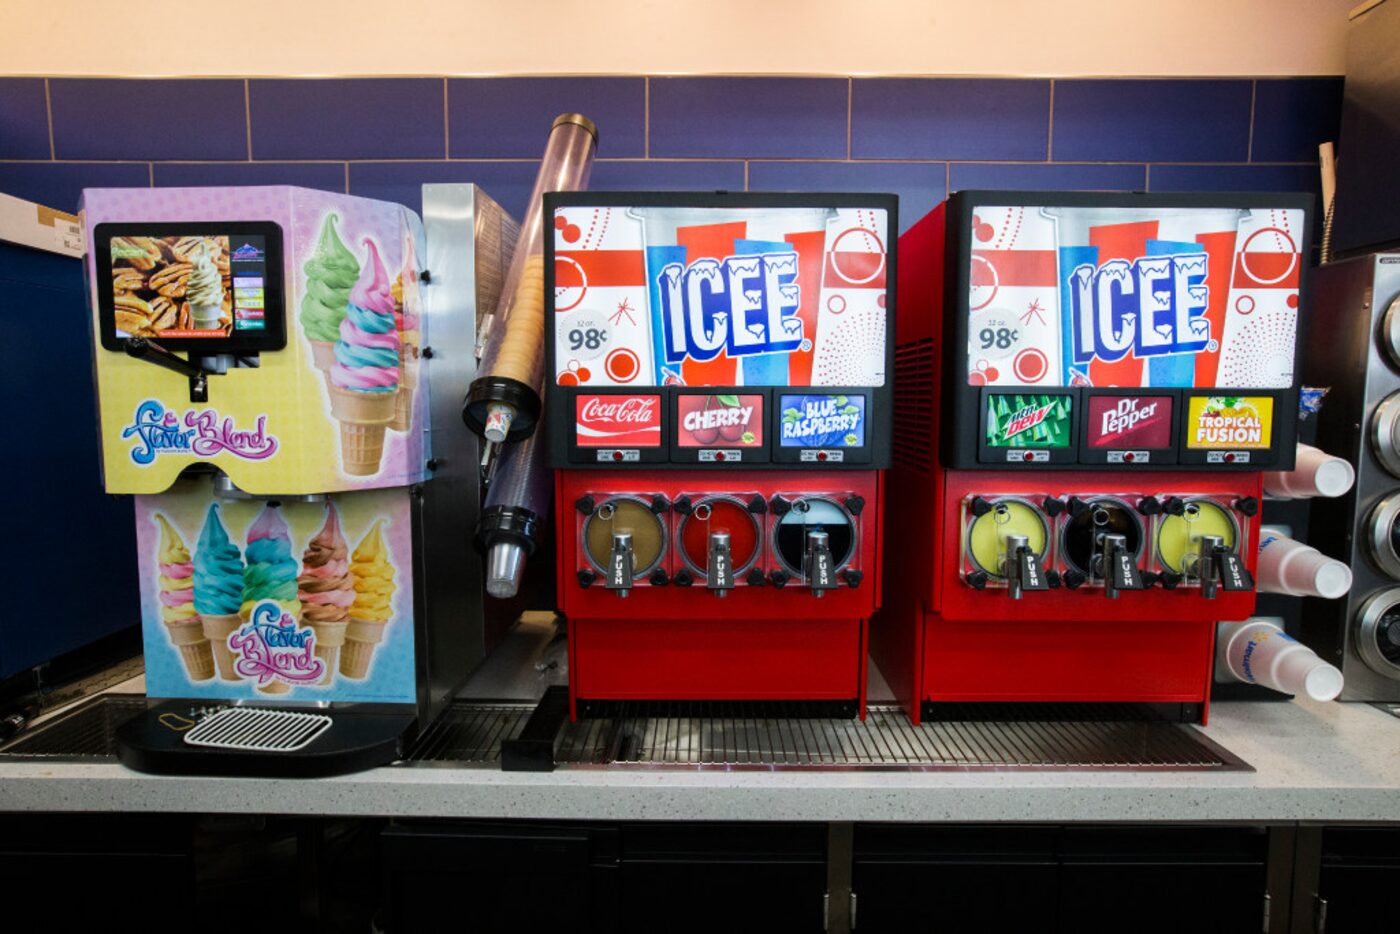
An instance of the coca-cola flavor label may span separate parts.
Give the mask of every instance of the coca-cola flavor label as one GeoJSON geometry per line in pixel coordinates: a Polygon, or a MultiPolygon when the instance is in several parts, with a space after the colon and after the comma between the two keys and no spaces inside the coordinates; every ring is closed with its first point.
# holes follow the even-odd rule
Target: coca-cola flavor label
{"type": "Polygon", "coordinates": [[[1171,447],[1174,401],[1171,396],[1092,396],[1087,401],[1087,444],[1093,448],[1109,448],[1158,449],[1171,447]]]}
{"type": "Polygon", "coordinates": [[[1195,449],[1267,449],[1271,446],[1273,398],[1267,397],[1228,396],[1194,396],[1188,400],[1186,448],[1195,449]]]}
{"type": "Polygon", "coordinates": [[[580,447],[637,448],[659,448],[663,442],[661,427],[662,400],[660,394],[613,395],[581,394],[575,397],[576,413],[576,442],[580,447]]]}
{"type": "Polygon", "coordinates": [[[973,386],[1209,388],[1286,388],[1292,385],[1305,225],[1304,211],[1294,208],[977,205],[965,235],[970,243],[966,380],[973,386]]]}
{"type": "Polygon", "coordinates": [[[679,446],[686,448],[710,448],[715,447],[738,448],[763,446],[764,396],[740,394],[693,394],[678,395],[677,436],[679,446]]]}

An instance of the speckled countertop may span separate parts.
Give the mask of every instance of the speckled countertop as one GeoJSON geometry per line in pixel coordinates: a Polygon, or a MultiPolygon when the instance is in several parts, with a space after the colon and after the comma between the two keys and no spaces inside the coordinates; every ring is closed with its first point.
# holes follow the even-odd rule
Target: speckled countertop
{"type": "Polygon", "coordinates": [[[504,773],[496,770],[395,766],[343,777],[301,781],[150,776],[132,772],[117,764],[0,761],[0,811],[140,811],[233,812],[314,815],[577,819],[928,821],[1326,821],[1395,821],[1400,814],[1400,720],[1368,705],[1234,702],[1214,705],[1207,735],[1252,765],[1255,772],[965,771],[690,771],[628,768],[559,770],[552,773],[504,773]]]}

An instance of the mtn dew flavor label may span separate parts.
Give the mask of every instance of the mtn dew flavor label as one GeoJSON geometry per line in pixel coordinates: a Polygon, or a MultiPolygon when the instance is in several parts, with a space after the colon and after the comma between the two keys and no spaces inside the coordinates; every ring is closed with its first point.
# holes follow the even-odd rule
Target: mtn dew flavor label
{"type": "Polygon", "coordinates": [[[1239,396],[1195,396],[1188,400],[1186,446],[1191,449],[1267,449],[1271,447],[1273,399],[1269,397],[1239,396]]]}
{"type": "Polygon", "coordinates": [[[1069,448],[1072,443],[1072,396],[1057,394],[995,394],[987,396],[986,445],[992,448],[1069,448]]]}

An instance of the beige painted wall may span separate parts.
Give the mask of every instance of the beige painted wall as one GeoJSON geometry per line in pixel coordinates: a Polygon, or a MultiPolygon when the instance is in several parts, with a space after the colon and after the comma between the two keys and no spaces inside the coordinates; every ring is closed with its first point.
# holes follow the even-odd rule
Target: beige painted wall
{"type": "Polygon", "coordinates": [[[714,73],[1020,75],[1277,75],[1341,74],[1347,10],[1358,0],[842,0],[452,0],[207,0],[170,5],[126,4],[111,0],[0,0],[0,74],[219,75],[714,73]]]}

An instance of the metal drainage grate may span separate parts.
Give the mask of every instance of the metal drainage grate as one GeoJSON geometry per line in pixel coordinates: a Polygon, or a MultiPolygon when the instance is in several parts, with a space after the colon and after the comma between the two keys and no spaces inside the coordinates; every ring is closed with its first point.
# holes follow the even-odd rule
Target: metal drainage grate
{"type": "MultiPolygon", "coordinates": [[[[555,762],[564,767],[803,768],[938,770],[990,769],[1247,770],[1251,767],[1191,727],[1158,720],[942,720],[914,726],[898,705],[871,705],[866,719],[746,716],[739,706],[715,705],[715,716],[656,716],[639,704],[631,714],[625,705],[615,716],[564,724],[555,743],[555,762]]],[[[409,763],[460,764],[493,764],[499,761],[501,740],[515,737],[534,708],[526,704],[456,702],[416,744],[407,757],[409,763]]]]}
{"type": "Polygon", "coordinates": [[[96,697],[66,713],[31,728],[0,752],[0,757],[71,758],[102,758],[115,756],[114,735],[120,726],[146,710],[147,703],[144,695],[109,694],[96,697]]]}
{"type": "Polygon", "coordinates": [[[326,715],[245,707],[231,707],[221,709],[205,717],[184,736],[184,742],[196,746],[254,752],[294,752],[305,748],[332,724],[332,718],[326,715]]]}

